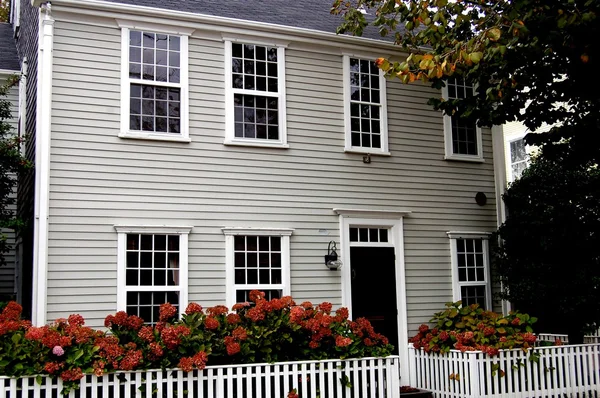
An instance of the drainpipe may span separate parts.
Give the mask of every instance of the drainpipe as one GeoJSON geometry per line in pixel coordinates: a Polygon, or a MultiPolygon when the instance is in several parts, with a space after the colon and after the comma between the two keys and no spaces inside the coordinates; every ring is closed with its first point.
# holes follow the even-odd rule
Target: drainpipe
{"type": "Polygon", "coordinates": [[[35,177],[35,205],[33,269],[33,302],[32,321],[34,325],[40,326],[46,324],[47,306],[47,276],[48,242],[49,185],[51,117],[53,58],[52,60],[54,25],[54,19],[51,12],[51,3],[41,4],[39,18],[39,27],[37,87],[36,132],[35,177]]]}
{"type": "MultiPolygon", "coordinates": [[[[492,128],[492,142],[493,148],[494,170],[496,202],[497,222],[498,226],[502,225],[506,219],[506,209],[502,197],[506,190],[507,183],[506,168],[506,155],[505,151],[503,126],[494,125],[492,128]]],[[[505,316],[511,311],[511,303],[504,300],[502,302],[502,311],[505,316]]]]}

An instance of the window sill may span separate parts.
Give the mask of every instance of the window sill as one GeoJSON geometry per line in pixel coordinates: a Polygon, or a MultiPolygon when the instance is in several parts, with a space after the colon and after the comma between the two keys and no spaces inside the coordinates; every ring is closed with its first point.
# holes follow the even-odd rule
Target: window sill
{"type": "Polygon", "coordinates": [[[472,155],[456,155],[452,154],[454,155],[448,155],[444,156],[444,160],[455,161],[471,162],[476,163],[484,163],[485,159],[481,157],[472,155]]]}
{"type": "Polygon", "coordinates": [[[188,143],[191,142],[191,139],[178,134],[178,135],[166,133],[147,133],[129,132],[130,131],[118,133],[120,138],[129,139],[152,140],[157,141],[180,142],[188,143]]]}
{"type": "Polygon", "coordinates": [[[367,155],[367,154],[373,156],[387,156],[387,157],[391,156],[391,152],[387,151],[375,151],[366,149],[352,148],[345,148],[344,151],[346,153],[351,153],[367,155]]]}
{"type": "Polygon", "coordinates": [[[274,143],[267,142],[263,142],[240,140],[225,140],[223,145],[232,146],[240,146],[257,147],[268,148],[285,149],[289,148],[290,145],[279,142],[272,142],[274,143]]]}

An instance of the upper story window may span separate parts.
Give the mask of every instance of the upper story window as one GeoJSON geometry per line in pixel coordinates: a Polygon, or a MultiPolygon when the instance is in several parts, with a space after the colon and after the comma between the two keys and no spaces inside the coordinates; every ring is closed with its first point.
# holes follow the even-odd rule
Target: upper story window
{"type": "Polygon", "coordinates": [[[128,314],[139,316],[149,323],[157,323],[160,305],[168,302],[178,308],[180,315],[187,305],[188,269],[188,235],[191,227],[159,227],[153,228],[116,226],[118,234],[118,268],[117,277],[118,291],[117,310],[125,310],[128,314]]]}
{"type": "MultiPolygon", "coordinates": [[[[470,161],[483,161],[483,153],[481,128],[477,127],[476,122],[469,120],[447,115],[444,116],[445,150],[446,154],[445,159],[452,159],[470,161]]],[[[449,78],[443,90],[443,97],[446,99],[460,99],[470,97],[474,95],[474,89],[472,85],[461,79],[453,78],[449,78]]]]}
{"type": "Polygon", "coordinates": [[[228,307],[240,302],[249,301],[248,295],[253,290],[265,291],[267,299],[278,298],[290,294],[290,241],[291,229],[264,229],[224,228],[223,231],[226,237],[227,300],[228,307]]]}
{"type": "Polygon", "coordinates": [[[230,144],[287,147],[286,133],[285,98],[285,63],[283,47],[226,41],[226,110],[226,134],[225,143],[230,144]]]}
{"type": "Polygon", "coordinates": [[[489,259],[488,238],[488,234],[477,234],[469,233],[449,232],[451,247],[454,301],[462,300],[463,305],[479,304],[484,310],[492,310],[491,289],[491,285],[489,271],[489,259]]]}
{"type": "Polygon", "coordinates": [[[510,142],[510,150],[511,172],[511,181],[514,181],[519,178],[528,165],[528,156],[526,150],[526,146],[523,138],[510,142]]]}
{"type": "Polygon", "coordinates": [[[376,154],[388,154],[386,95],[386,83],[382,73],[373,61],[344,56],[344,83],[345,105],[345,123],[346,139],[345,150],[376,154]]]}
{"type": "Polygon", "coordinates": [[[189,141],[188,122],[188,36],[142,30],[123,28],[122,104],[121,137],[181,141],[189,141]]]}

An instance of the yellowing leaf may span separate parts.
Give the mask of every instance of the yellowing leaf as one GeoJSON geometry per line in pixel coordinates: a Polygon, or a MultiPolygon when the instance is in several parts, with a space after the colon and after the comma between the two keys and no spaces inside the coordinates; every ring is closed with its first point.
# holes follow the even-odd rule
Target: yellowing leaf
{"type": "Polygon", "coordinates": [[[481,60],[483,56],[483,53],[481,52],[473,52],[475,53],[471,53],[469,57],[470,61],[474,63],[474,64],[478,64],[481,60]]]}
{"type": "Polygon", "coordinates": [[[492,41],[494,41],[494,42],[499,40],[501,36],[501,31],[499,28],[495,27],[491,29],[487,32],[487,34],[488,38],[492,41]]]}

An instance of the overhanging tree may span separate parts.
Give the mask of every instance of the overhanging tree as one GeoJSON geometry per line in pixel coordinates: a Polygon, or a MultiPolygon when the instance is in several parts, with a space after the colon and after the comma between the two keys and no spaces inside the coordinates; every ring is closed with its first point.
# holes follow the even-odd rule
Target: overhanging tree
{"type": "Polygon", "coordinates": [[[435,108],[457,117],[473,118],[482,126],[500,125],[517,119],[533,132],[544,125],[553,126],[548,133],[527,135],[526,142],[541,147],[541,154],[521,180],[511,186],[506,196],[510,217],[498,232],[505,245],[500,248],[496,270],[504,282],[503,297],[515,302],[523,310],[540,315],[541,326],[568,333],[576,340],[580,340],[582,327],[593,322],[600,325],[599,294],[600,223],[598,166],[600,158],[600,81],[596,76],[599,70],[600,0],[455,0],[358,0],[352,1],[336,0],[331,12],[344,15],[345,21],[339,28],[340,33],[361,34],[368,25],[377,26],[383,36],[388,36],[407,54],[407,58],[395,61],[379,58],[376,63],[388,76],[408,83],[420,80],[440,89],[451,76],[467,80],[477,86],[475,97],[443,101],[439,96],[428,101],[435,108]]]}
{"type": "Polygon", "coordinates": [[[346,21],[339,28],[340,33],[361,34],[368,24],[378,27],[382,35],[390,37],[409,54],[406,60],[391,62],[382,58],[378,60],[379,66],[391,77],[396,77],[407,83],[417,80],[430,81],[433,87],[440,88],[449,75],[463,78],[478,86],[478,95],[472,98],[443,101],[439,98],[432,98],[429,104],[449,114],[475,118],[481,126],[500,125],[508,121],[519,120],[533,131],[546,124],[555,126],[548,134],[527,135],[527,143],[546,147],[544,156],[568,160],[583,161],[600,159],[600,83],[596,75],[600,69],[598,46],[600,41],[600,2],[596,0],[517,0],[513,1],[491,0],[474,1],[422,0],[358,0],[354,1],[336,0],[331,12],[343,14],[346,21]]]}

